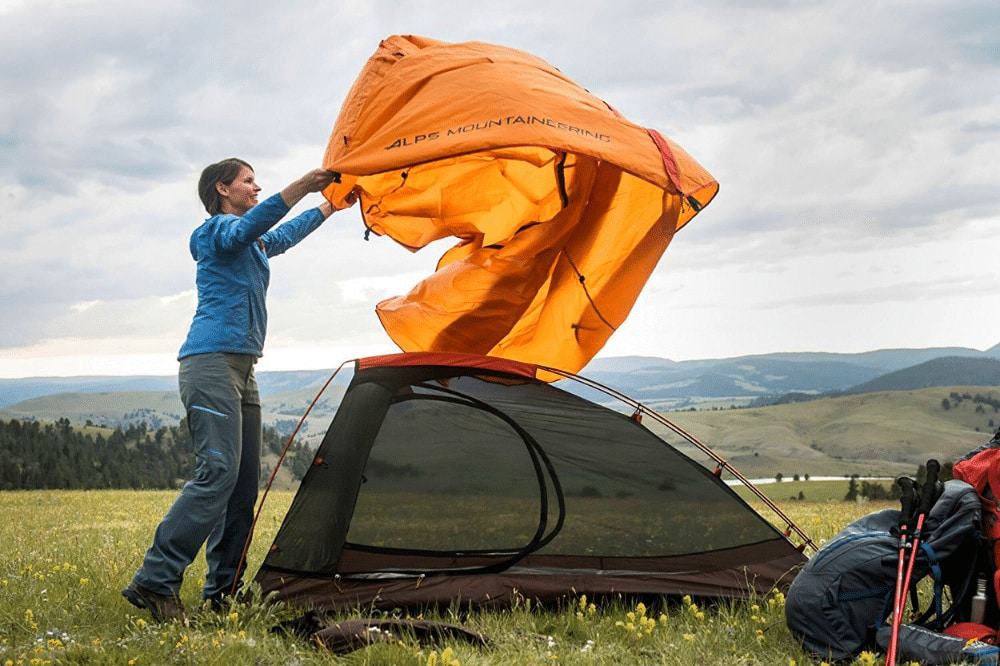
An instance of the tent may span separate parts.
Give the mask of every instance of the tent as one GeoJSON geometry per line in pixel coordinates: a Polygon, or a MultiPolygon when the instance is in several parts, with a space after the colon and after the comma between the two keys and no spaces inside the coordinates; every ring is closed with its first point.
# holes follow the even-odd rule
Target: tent
{"type": "MultiPolygon", "coordinates": [[[[631,594],[735,597],[786,585],[805,557],[786,535],[798,528],[772,505],[790,527],[786,534],[774,528],[720,479],[723,468],[743,479],[714,453],[715,472],[694,461],[642,424],[642,415],[669,422],[631,401],[619,412],[539,379],[540,366],[475,355],[425,352],[373,357],[356,361],[353,379],[255,579],[265,590],[288,602],[332,609],[374,606],[388,608],[459,602],[476,606],[509,605],[515,593],[547,604],[573,594],[631,594]]],[[[567,373],[545,368],[606,397],[615,392],[567,373]]]]}
{"type": "Polygon", "coordinates": [[[715,197],[719,186],[714,178],[673,141],[628,119],[548,63],[523,51],[477,42],[451,44],[417,36],[392,36],[382,41],[348,93],[326,149],[323,166],[344,176],[323,194],[339,208],[350,191],[358,193],[366,227],[415,251],[438,239],[453,238],[459,241],[440,258],[435,273],[417,284],[407,295],[386,299],[375,308],[387,332],[403,351],[439,351],[477,353],[579,371],[625,319],[672,237],[715,197]]]}

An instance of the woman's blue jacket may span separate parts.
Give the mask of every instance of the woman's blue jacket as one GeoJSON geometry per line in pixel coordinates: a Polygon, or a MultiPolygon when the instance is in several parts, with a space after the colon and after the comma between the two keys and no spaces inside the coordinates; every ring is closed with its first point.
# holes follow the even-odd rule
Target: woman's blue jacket
{"type": "Polygon", "coordinates": [[[190,241],[190,252],[197,263],[196,276],[198,304],[188,335],[179,352],[178,359],[200,353],[223,352],[261,356],[265,338],[267,319],[265,299],[269,280],[268,258],[281,254],[299,242],[323,223],[324,217],[320,209],[312,209],[269,231],[290,210],[279,194],[274,194],[241,216],[222,214],[209,218],[193,232],[190,241]]]}

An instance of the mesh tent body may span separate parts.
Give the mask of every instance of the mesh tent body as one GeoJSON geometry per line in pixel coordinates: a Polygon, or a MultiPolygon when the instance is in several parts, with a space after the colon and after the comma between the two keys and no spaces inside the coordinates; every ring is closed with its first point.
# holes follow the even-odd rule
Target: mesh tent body
{"type": "Polygon", "coordinates": [[[578,371],[591,359],[625,318],[674,234],[717,194],[718,182],[674,142],[632,122],[546,62],[523,51],[477,42],[451,44],[413,36],[393,36],[382,41],[348,94],[329,141],[323,165],[346,176],[324,193],[337,206],[352,189],[360,194],[360,207],[367,226],[415,251],[442,237],[459,239],[440,259],[436,272],[404,295],[379,302],[376,312],[391,338],[405,351],[445,351],[484,354],[578,371]]]}
{"type": "Polygon", "coordinates": [[[413,353],[358,360],[354,377],[255,579],[265,590],[290,603],[335,609],[369,606],[388,608],[459,602],[476,606],[508,606],[516,594],[550,604],[573,594],[680,595],[733,598],[786,585],[805,558],[789,540],[753,510],[719,478],[630,417],[539,380],[537,366],[476,355],[413,353]]]}

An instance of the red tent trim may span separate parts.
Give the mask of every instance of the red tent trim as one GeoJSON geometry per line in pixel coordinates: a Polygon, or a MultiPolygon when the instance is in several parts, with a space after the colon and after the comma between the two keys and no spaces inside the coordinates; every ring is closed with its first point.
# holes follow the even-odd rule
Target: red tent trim
{"type": "Polygon", "coordinates": [[[530,364],[512,360],[474,354],[434,352],[410,352],[404,353],[376,356],[358,359],[357,364],[358,370],[379,367],[421,366],[452,366],[477,368],[532,378],[536,378],[537,366],[530,364]]]}
{"type": "Polygon", "coordinates": [[[673,153],[664,137],[656,129],[647,129],[647,132],[657,147],[662,157],[664,167],[668,177],[677,192],[684,194],[688,194],[682,189],[676,163],[674,159],[673,153]]]}

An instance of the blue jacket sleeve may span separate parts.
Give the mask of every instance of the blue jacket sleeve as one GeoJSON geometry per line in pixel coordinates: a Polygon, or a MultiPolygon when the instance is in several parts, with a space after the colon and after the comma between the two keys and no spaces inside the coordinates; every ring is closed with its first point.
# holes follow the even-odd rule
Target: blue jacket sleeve
{"type": "Polygon", "coordinates": [[[261,239],[265,246],[267,257],[273,257],[283,253],[298,243],[322,224],[325,218],[317,207],[306,211],[297,217],[262,235],[261,239]]]}
{"type": "Polygon", "coordinates": [[[279,194],[275,194],[261,202],[245,213],[242,217],[228,216],[230,222],[215,225],[214,232],[214,243],[217,249],[222,252],[231,252],[245,248],[260,238],[290,210],[279,194]]]}

